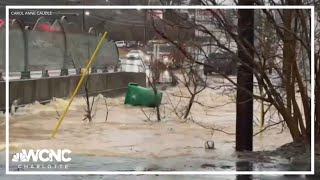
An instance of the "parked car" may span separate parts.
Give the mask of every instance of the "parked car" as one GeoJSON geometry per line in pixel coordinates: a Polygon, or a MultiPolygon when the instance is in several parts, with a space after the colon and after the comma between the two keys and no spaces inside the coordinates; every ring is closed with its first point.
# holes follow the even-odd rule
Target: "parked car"
{"type": "Polygon", "coordinates": [[[131,56],[126,59],[128,60],[132,60],[135,61],[133,60],[142,61],[142,58],[140,57],[131,56]]]}
{"type": "Polygon", "coordinates": [[[204,64],[204,73],[205,75],[209,74],[213,72],[220,73],[227,75],[231,75],[236,74],[236,62],[234,56],[229,54],[223,53],[211,53],[210,55],[209,53],[208,59],[205,60],[204,64]]]}
{"type": "Polygon", "coordinates": [[[127,46],[126,42],[124,41],[116,41],[115,43],[118,48],[122,48],[127,46]]]}
{"type": "Polygon", "coordinates": [[[126,47],[129,48],[133,48],[137,47],[137,42],[135,41],[127,41],[126,43],[126,47]]]}
{"type": "Polygon", "coordinates": [[[131,57],[129,57],[125,59],[121,59],[121,62],[120,71],[129,72],[143,72],[145,71],[145,67],[144,66],[141,58],[139,57],[129,56],[131,57]]]}
{"type": "Polygon", "coordinates": [[[137,44],[139,47],[143,47],[144,45],[144,43],[140,41],[138,41],[137,44]]]}
{"type": "Polygon", "coordinates": [[[130,50],[126,56],[129,57],[133,56],[134,57],[141,57],[142,60],[145,55],[143,51],[139,50],[130,50]]]}
{"type": "Polygon", "coordinates": [[[126,56],[129,59],[133,59],[130,57],[139,58],[140,58],[145,65],[149,65],[150,63],[150,55],[146,54],[141,50],[131,50],[131,52],[130,50],[126,56]]]}

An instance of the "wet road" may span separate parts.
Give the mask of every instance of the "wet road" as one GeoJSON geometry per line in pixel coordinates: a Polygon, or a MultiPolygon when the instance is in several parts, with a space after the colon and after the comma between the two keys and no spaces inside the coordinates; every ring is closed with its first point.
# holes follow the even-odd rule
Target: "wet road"
{"type": "MultiPolygon", "coordinates": [[[[88,180],[86,179],[95,180],[99,180],[103,179],[108,180],[163,180],[161,179],[170,180],[191,180],[195,179],[204,180],[250,180],[304,180],[309,179],[313,180],[320,179],[320,176],[311,176],[307,177],[303,176],[281,176],[283,175],[265,176],[258,175],[252,176],[245,176],[225,175],[52,175],[48,176],[40,175],[5,175],[5,160],[4,153],[2,150],[0,157],[0,180],[40,180],[44,179],[49,180],[54,180],[58,179],[65,180],[74,180],[72,179],[81,180],[88,180]]],[[[103,167],[112,165],[115,169],[119,169],[119,165],[125,168],[131,165],[136,162],[133,160],[124,162],[120,160],[116,161],[116,159],[111,162],[104,162],[105,158],[85,156],[81,156],[73,165],[77,165],[78,168],[72,170],[80,170],[84,168],[89,166],[91,169],[88,170],[99,170],[104,169],[103,167]]],[[[10,167],[12,171],[15,170],[14,167],[10,167]]],[[[141,170],[140,168],[135,170],[141,170]]]]}

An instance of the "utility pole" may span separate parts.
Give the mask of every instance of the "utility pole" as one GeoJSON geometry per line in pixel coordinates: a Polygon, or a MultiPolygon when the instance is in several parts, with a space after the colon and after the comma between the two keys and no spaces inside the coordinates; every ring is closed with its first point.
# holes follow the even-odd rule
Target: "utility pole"
{"type": "MultiPolygon", "coordinates": [[[[254,44],[254,9],[238,9],[238,33],[240,37],[242,45],[238,45],[238,53],[239,61],[242,61],[238,67],[237,80],[238,87],[237,85],[236,111],[236,151],[253,151],[253,99],[252,95],[253,91],[253,74],[252,67],[254,59],[254,52],[250,49],[254,44]]],[[[254,5],[254,0],[239,0],[237,5],[254,5]]]]}

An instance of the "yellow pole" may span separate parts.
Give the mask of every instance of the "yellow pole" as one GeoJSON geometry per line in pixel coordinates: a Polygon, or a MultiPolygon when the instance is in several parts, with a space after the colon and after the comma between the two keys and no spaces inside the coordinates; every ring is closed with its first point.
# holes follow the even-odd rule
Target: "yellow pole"
{"type": "Polygon", "coordinates": [[[64,111],[62,115],[59,117],[59,121],[51,135],[51,138],[54,138],[63,120],[69,109],[74,98],[78,92],[79,89],[82,84],[83,81],[88,72],[89,69],[91,65],[94,61],[101,47],[103,42],[107,35],[107,32],[105,32],[99,42],[91,58],[85,68],[84,72],[81,77],[70,99],[67,106],[64,111]]]}

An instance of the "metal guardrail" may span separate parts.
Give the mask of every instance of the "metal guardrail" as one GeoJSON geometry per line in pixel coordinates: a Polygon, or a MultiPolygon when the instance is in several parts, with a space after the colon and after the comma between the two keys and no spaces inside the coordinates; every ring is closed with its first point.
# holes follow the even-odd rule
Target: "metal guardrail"
{"type": "MultiPolygon", "coordinates": [[[[118,66],[117,71],[122,72],[147,72],[145,71],[149,69],[149,66],[147,65],[142,65],[131,63],[120,63],[122,64],[118,64],[118,66]]],[[[49,77],[56,77],[61,75],[61,70],[49,70],[45,72],[41,71],[30,71],[30,78],[28,79],[35,79],[49,77]],[[48,76],[44,76],[44,73],[48,74],[46,75],[48,76]]],[[[10,72],[9,76],[9,80],[11,81],[20,80],[21,78],[21,72],[10,72]]],[[[114,72],[114,68],[110,68],[106,69],[104,68],[100,68],[102,69],[94,69],[94,72],[91,69],[90,73],[97,73],[114,72]]],[[[68,69],[68,75],[74,75],[79,74],[77,69],[68,69]]],[[[6,75],[5,73],[1,73],[2,77],[0,76],[0,81],[6,79],[6,75]]]]}

